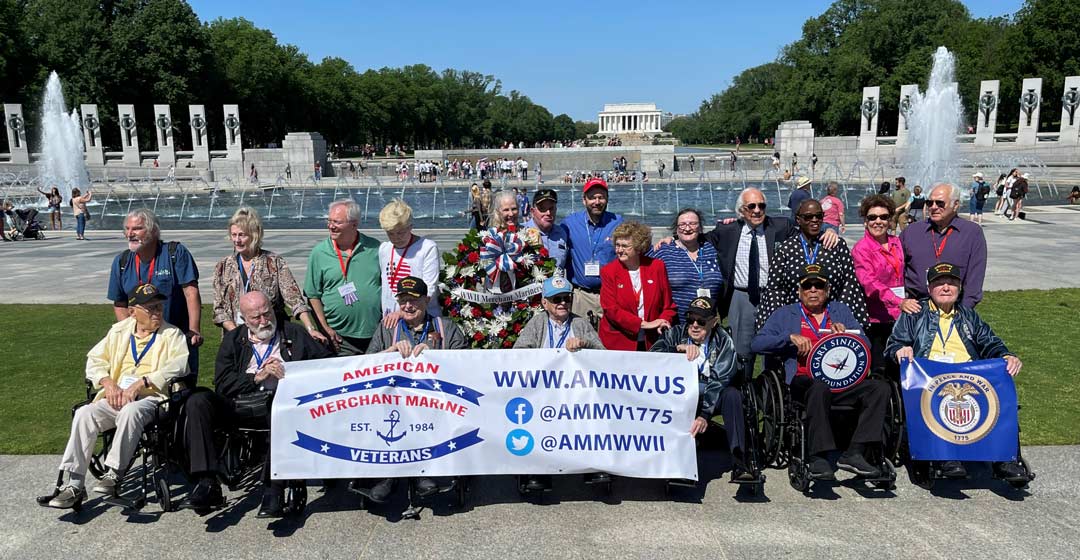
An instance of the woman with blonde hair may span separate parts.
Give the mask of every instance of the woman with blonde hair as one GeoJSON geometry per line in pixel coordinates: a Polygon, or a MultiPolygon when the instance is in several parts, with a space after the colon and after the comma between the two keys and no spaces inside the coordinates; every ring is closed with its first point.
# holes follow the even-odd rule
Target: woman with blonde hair
{"type": "Polygon", "coordinates": [[[386,233],[388,241],[381,243],[379,249],[379,260],[381,284],[381,304],[385,322],[391,325],[396,324],[399,317],[399,307],[396,296],[399,281],[403,278],[413,276],[421,278],[427,286],[430,298],[427,311],[432,316],[440,316],[441,312],[438,300],[438,293],[440,262],[438,247],[434,241],[413,233],[412,208],[401,199],[393,199],[379,213],[380,225],[386,233]]]}
{"type": "Polygon", "coordinates": [[[244,206],[237,209],[229,222],[229,237],[234,252],[217,263],[213,277],[214,294],[213,321],[225,331],[231,331],[243,323],[239,308],[239,299],[244,294],[253,291],[261,291],[271,302],[271,306],[279,323],[290,318],[299,318],[313,338],[325,344],[327,340],[314,322],[310,307],[283,257],[275,253],[262,249],[263,231],[262,221],[257,212],[251,207],[244,206]]]}

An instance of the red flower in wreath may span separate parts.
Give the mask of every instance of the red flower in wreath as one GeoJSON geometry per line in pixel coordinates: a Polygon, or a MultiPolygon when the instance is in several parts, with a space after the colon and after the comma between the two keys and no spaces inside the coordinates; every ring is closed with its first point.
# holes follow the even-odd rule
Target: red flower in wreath
{"type": "Polygon", "coordinates": [[[479,260],[479,253],[475,251],[468,253],[467,259],[470,264],[474,264],[478,262],[479,260]]]}
{"type": "Polygon", "coordinates": [[[520,333],[523,327],[522,323],[516,323],[513,325],[513,329],[515,334],[520,333]]]}
{"type": "Polygon", "coordinates": [[[468,246],[462,243],[458,245],[458,250],[463,253],[467,251],[468,250],[468,246]]]}
{"type": "Polygon", "coordinates": [[[473,335],[473,339],[478,342],[483,341],[485,337],[483,333],[479,332],[478,332],[473,335]]]}
{"type": "Polygon", "coordinates": [[[548,258],[549,257],[549,253],[546,247],[541,247],[538,252],[539,255],[544,258],[548,258]]]}
{"type": "Polygon", "coordinates": [[[483,313],[480,308],[474,307],[471,310],[471,314],[473,318],[480,318],[483,313]]]}

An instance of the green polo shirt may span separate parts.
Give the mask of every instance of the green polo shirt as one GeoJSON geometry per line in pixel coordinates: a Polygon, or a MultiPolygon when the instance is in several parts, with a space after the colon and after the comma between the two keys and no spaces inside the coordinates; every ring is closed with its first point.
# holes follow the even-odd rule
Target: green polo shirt
{"type": "Polygon", "coordinates": [[[379,241],[359,233],[359,240],[353,255],[346,260],[347,280],[342,274],[341,262],[332,242],[328,237],[314,247],[309,257],[304,286],[305,295],[309,298],[321,300],[327,322],[338,334],[354,338],[372,338],[381,320],[381,286],[378,253],[379,241]],[[354,283],[359,300],[350,306],[345,305],[338,289],[348,281],[354,283]]]}

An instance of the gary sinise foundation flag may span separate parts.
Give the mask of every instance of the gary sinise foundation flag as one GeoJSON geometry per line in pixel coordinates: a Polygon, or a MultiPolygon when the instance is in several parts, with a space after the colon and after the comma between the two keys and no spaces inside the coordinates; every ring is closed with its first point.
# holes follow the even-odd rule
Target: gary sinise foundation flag
{"type": "Polygon", "coordinates": [[[902,364],[901,378],[911,456],[916,460],[1009,461],[1016,460],[1018,448],[1017,398],[1013,379],[1007,372],[1004,358],[953,364],[917,358],[902,364]]]}
{"type": "Polygon", "coordinates": [[[271,474],[274,479],[361,478],[503,474],[559,474],[601,471],[632,477],[697,479],[695,444],[689,432],[697,408],[698,388],[696,366],[681,354],[547,350],[476,350],[426,351],[419,357],[404,359],[396,353],[286,363],[286,377],[279,383],[272,407],[271,474]]]}

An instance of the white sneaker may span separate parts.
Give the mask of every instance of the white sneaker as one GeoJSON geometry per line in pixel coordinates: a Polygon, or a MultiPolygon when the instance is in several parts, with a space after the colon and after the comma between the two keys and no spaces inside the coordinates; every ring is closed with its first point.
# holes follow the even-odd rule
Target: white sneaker
{"type": "Polygon", "coordinates": [[[116,471],[110,470],[91,488],[91,491],[95,493],[116,496],[120,477],[116,471]]]}
{"type": "Polygon", "coordinates": [[[87,496],[85,489],[69,485],[62,488],[59,493],[48,502],[49,507],[61,509],[70,509],[75,507],[81,503],[87,496]]]}

